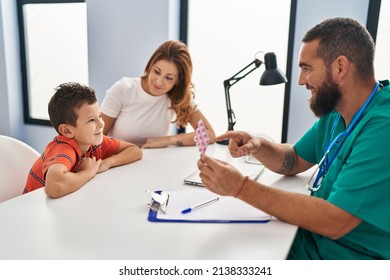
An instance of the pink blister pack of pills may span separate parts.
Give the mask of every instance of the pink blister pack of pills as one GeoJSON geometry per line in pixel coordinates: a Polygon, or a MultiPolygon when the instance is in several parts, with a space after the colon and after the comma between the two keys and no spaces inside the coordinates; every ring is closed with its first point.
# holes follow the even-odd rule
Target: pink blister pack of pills
{"type": "Polygon", "coordinates": [[[202,120],[200,119],[198,123],[198,127],[196,130],[196,134],[194,138],[194,140],[198,149],[199,152],[205,152],[210,141],[207,131],[202,120]]]}

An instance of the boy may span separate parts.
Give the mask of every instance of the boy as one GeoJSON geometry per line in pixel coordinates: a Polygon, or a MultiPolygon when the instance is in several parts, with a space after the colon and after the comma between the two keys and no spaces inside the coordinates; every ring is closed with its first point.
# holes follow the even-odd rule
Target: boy
{"type": "Polygon", "coordinates": [[[141,159],[143,153],[136,145],[104,136],[103,131],[104,125],[95,93],[92,88],[75,83],[65,83],[58,86],[54,95],[49,102],[48,109],[51,123],[59,134],[47,146],[43,154],[34,164],[28,176],[24,193],[43,187],[49,197],[56,198],[64,196],[79,189],[98,173],[103,172],[112,167],[127,164],[141,159]]]}

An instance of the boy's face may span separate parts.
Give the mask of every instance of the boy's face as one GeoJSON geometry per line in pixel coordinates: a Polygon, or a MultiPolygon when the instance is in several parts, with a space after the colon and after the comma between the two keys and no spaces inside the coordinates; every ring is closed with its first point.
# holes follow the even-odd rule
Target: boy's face
{"type": "Polygon", "coordinates": [[[97,145],[102,143],[103,139],[103,132],[104,122],[102,119],[98,104],[97,102],[91,105],[87,104],[83,104],[76,112],[78,116],[77,123],[77,127],[72,127],[73,137],[77,142],[82,151],[84,150],[84,153],[88,149],[90,145],[97,145]]]}

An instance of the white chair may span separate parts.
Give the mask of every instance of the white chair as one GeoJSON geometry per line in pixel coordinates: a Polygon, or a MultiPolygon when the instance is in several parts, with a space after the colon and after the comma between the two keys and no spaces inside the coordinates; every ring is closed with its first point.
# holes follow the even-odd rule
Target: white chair
{"type": "Polygon", "coordinates": [[[40,155],[37,151],[25,143],[11,137],[0,135],[0,203],[4,201],[15,197],[21,195],[24,189],[27,177],[33,164],[40,155]]]}

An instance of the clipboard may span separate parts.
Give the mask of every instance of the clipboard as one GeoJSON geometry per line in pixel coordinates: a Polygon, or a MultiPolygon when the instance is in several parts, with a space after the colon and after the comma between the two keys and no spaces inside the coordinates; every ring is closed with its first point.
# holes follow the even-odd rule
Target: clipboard
{"type": "Polygon", "coordinates": [[[156,191],[157,194],[165,193],[169,195],[169,200],[165,214],[162,211],[150,209],[148,215],[148,221],[152,222],[201,223],[267,223],[273,218],[268,214],[238,199],[231,197],[219,196],[206,189],[196,189],[192,190],[162,191],[156,191]],[[210,204],[186,214],[182,214],[181,211],[187,208],[216,197],[220,197],[217,202],[210,204]]]}

